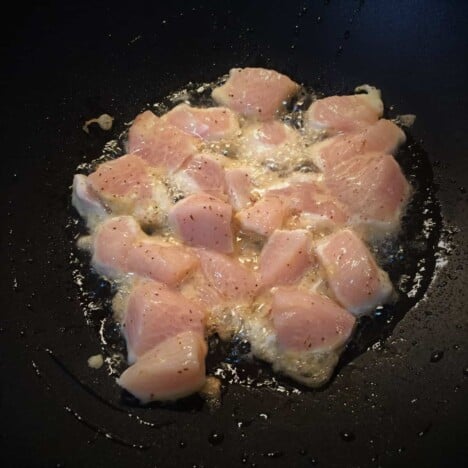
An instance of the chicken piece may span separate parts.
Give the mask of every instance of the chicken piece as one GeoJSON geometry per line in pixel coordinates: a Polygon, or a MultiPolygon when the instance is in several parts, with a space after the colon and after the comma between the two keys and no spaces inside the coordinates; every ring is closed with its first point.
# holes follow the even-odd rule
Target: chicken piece
{"type": "Polygon", "coordinates": [[[335,136],[325,140],[313,146],[311,154],[314,162],[323,172],[331,172],[341,163],[347,161],[355,156],[371,152],[377,152],[387,154],[394,154],[398,147],[406,141],[406,137],[403,131],[399,127],[389,120],[381,119],[358,133],[344,134],[335,136]]]}
{"type": "Polygon", "coordinates": [[[298,132],[289,126],[280,121],[257,122],[252,124],[243,129],[243,133],[239,143],[240,153],[247,162],[257,161],[260,162],[271,160],[286,164],[297,157],[300,141],[298,132]]]}
{"type": "Polygon", "coordinates": [[[139,357],[167,339],[187,331],[192,331],[200,335],[204,334],[204,313],[177,291],[171,289],[161,283],[150,280],[139,280],[133,287],[128,298],[123,325],[123,330],[127,345],[128,361],[131,365],[139,357]]]}
{"type": "Polygon", "coordinates": [[[89,187],[92,192],[96,193],[103,205],[111,212],[116,215],[125,214],[132,214],[142,225],[150,227],[162,224],[172,203],[165,186],[158,178],[158,174],[136,155],[128,154],[113,160],[100,164],[94,172],[88,176],[89,187]]]}
{"type": "Polygon", "coordinates": [[[281,228],[285,219],[288,215],[289,211],[286,203],[276,196],[266,195],[256,202],[253,206],[245,208],[239,211],[235,216],[240,224],[242,230],[248,232],[252,232],[262,236],[268,237],[277,229],[281,228]]]}
{"type": "Polygon", "coordinates": [[[369,232],[377,237],[383,233],[387,233],[394,230],[399,226],[400,216],[410,192],[410,187],[396,160],[390,155],[374,153],[368,153],[356,156],[342,163],[329,173],[325,173],[325,182],[331,193],[348,208],[350,214],[355,216],[353,223],[364,226],[369,232]]]}
{"type": "Polygon", "coordinates": [[[269,238],[262,250],[259,261],[260,284],[264,289],[276,285],[291,283],[297,280],[311,264],[311,258],[310,254],[311,244],[309,234],[306,230],[276,230],[269,238]]]}
{"type": "Polygon", "coordinates": [[[239,122],[236,114],[229,109],[224,107],[198,108],[192,107],[186,104],[180,104],[161,117],[163,120],[185,132],[201,138],[206,141],[215,141],[223,139],[230,139],[236,136],[240,132],[239,122]]]}
{"type": "Polygon", "coordinates": [[[384,303],[389,300],[393,292],[393,288],[387,274],[377,266],[372,254],[360,238],[351,229],[343,229],[324,238],[316,244],[315,251],[319,260],[325,271],[328,284],[335,297],[340,304],[355,315],[362,315],[372,312],[375,307],[384,303]]]}
{"type": "Polygon", "coordinates": [[[73,179],[72,196],[72,204],[78,212],[86,221],[88,227],[92,227],[107,216],[108,214],[105,208],[100,201],[98,196],[91,189],[88,178],[82,174],[75,174],[73,179]]]}
{"type": "Polygon", "coordinates": [[[191,156],[197,153],[198,149],[202,140],[185,132],[157,117],[150,111],[146,111],[137,116],[129,130],[127,146],[129,152],[136,154],[153,167],[157,167],[166,172],[172,172],[176,170],[191,156]]]}
{"type": "Polygon", "coordinates": [[[151,278],[169,285],[176,285],[186,277],[189,272],[196,268],[198,261],[196,256],[183,246],[171,244],[159,240],[155,237],[146,235],[141,229],[135,219],[129,216],[113,217],[99,225],[93,237],[93,264],[100,273],[112,278],[118,277],[128,273],[134,273],[151,278]]]}
{"type": "Polygon", "coordinates": [[[280,113],[285,107],[285,103],[299,91],[299,85],[286,76],[274,71],[261,68],[235,68],[230,70],[229,77],[225,84],[214,89],[212,93],[213,99],[219,104],[227,107],[247,117],[262,121],[272,119],[280,113]]]}
{"type": "Polygon", "coordinates": [[[144,276],[171,286],[179,284],[192,271],[198,266],[198,259],[189,249],[182,245],[178,245],[172,244],[158,240],[151,236],[145,236],[143,233],[139,240],[137,240],[129,251],[127,265],[128,271],[144,276]]]}
{"type": "Polygon", "coordinates": [[[172,179],[179,190],[185,194],[190,194],[200,192],[204,192],[218,197],[223,198],[227,190],[224,169],[219,159],[211,155],[199,154],[189,158],[178,172],[175,173],[172,179]]]}
{"type": "Polygon", "coordinates": [[[304,120],[305,127],[314,130],[324,130],[330,134],[363,130],[366,127],[376,122],[383,115],[383,104],[380,95],[380,91],[372,86],[364,85],[356,88],[356,91],[366,91],[366,94],[360,94],[344,96],[332,96],[314,101],[310,107],[305,113],[304,120]]]}
{"type": "Polygon", "coordinates": [[[323,352],[342,348],[350,338],[355,324],[354,316],[327,297],[314,293],[302,291],[296,288],[280,287],[274,290],[271,317],[279,346],[284,349],[298,351],[318,351],[323,352]]]}
{"type": "Polygon", "coordinates": [[[129,216],[121,216],[106,220],[98,226],[93,236],[93,248],[92,263],[95,269],[101,274],[110,278],[114,278],[119,276],[128,272],[128,256],[135,243],[143,234],[139,225],[133,217],[129,216]]]}
{"type": "Polygon", "coordinates": [[[119,385],[139,399],[143,404],[152,401],[172,401],[189,395],[201,389],[205,382],[205,359],[207,351],[207,347],[202,335],[191,330],[165,340],[138,358],[134,364],[125,370],[117,381],[119,385]]]}
{"type": "Polygon", "coordinates": [[[249,173],[245,168],[235,168],[233,169],[229,169],[225,171],[225,178],[229,200],[235,211],[237,211],[247,207],[252,201],[252,197],[251,193],[253,186],[249,173]]]}
{"type": "Polygon", "coordinates": [[[255,295],[258,287],[258,280],[254,272],[235,259],[219,253],[199,248],[197,252],[199,257],[202,271],[211,286],[212,285],[223,298],[230,300],[242,301],[243,300],[251,301],[255,295]]]}
{"type": "Polygon", "coordinates": [[[335,198],[331,194],[324,184],[313,177],[306,178],[290,178],[289,181],[281,186],[268,189],[267,193],[278,197],[286,202],[290,210],[297,217],[292,222],[295,226],[311,229],[331,227],[344,224],[348,221],[348,216],[346,207],[335,198]]]}
{"type": "Polygon", "coordinates": [[[233,235],[231,226],[232,208],[230,205],[215,197],[204,193],[198,193],[189,196],[176,203],[169,214],[169,224],[177,236],[187,244],[193,246],[205,247],[223,253],[231,253],[233,250],[233,235]]]}

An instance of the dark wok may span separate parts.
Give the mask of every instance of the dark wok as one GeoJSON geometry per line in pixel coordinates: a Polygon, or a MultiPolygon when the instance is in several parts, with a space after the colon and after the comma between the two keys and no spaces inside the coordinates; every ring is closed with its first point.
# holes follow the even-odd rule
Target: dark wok
{"type": "MultiPolygon", "coordinates": [[[[17,13],[4,17],[1,42],[3,61],[1,80],[3,153],[2,158],[2,311],[0,319],[0,396],[3,424],[0,433],[2,466],[155,466],[159,467],[222,466],[467,466],[468,458],[466,439],[468,370],[467,335],[467,229],[468,79],[468,5],[463,2],[413,1],[333,2],[195,2],[189,6],[179,2],[145,5],[67,6],[57,2],[46,1],[13,6],[17,13]],[[450,250],[447,263],[430,285],[427,279],[425,298],[412,307],[407,302],[381,337],[371,331],[363,338],[366,346],[381,338],[381,345],[362,353],[355,349],[330,385],[319,391],[306,391],[299,395],[283,395],[267,388],[251,389],[236,385],[227,386],[222,407],[212,414],[197,398],[174,405],[143,408],[122,394],[106,371],[90,371],[85,360],[100,351],[96,324],[86,325],[70,259],[73,229],[64,229],[71,215],[69,186],[77,163],[95,158],[110,135],[93,128],[90,137],[80,130],[84,120],[106,112],[116,117],[116,135],[139,110],[189,81],[212,80],[233,66],[258,65],[277,69],[325,93],[350,91],[354,85],[367,82],[381,86],[386,104],[395,106],[394,113],[416,113],[418,118],[411,135],[429,154],[421,154],[423,186],[436,191],[435,214],[439,229],[425,252],[432,270],[440,235],[450,250]]],[[[89,280],[97,300],[107,295],[106,286],[89,280]]]]}

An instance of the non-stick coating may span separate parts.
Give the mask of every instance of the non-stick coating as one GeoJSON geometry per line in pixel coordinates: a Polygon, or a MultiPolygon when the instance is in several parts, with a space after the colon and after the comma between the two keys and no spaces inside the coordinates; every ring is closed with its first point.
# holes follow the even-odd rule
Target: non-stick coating
{"type": "Polygon", "coordinates": [[[171,2],[141,6],[134,2],[88,7],[82,2],[70,7],[41,1],[3,18],[1,90],[3,151],[2,158],[2,305],[0,317],[0,353],[2,426],[0,432],[2,466],[133,467],[302,466],[467,466],[468,360],[467,345],[467,229],[468,109],[468,5],[464,2],[417,1],[271,2],[171,2]],[[105,111],[115,117],[117,132],[142,108],[187,82],[212,80],[234,66],[265,66],[279,70],[326,93],[350,91],[354,85],[366,82],[378,85],[397,113],[416,113],[417,122],[412,132],[426,149],[433,166],[444,225],[442,250],[449,250],[448,264],[439,270],[424,299],[405,315],[382,345],[363,353],[342,369],[331,384],[322,390],[287,396],[264,389],[253,390],[234,385],[227,387],[220,410],[212,412],[191,402],[184,407],[129,408],[127,400],[116,398],[119,391],[112,378],[87,366],[87,357],[100,351],[97,332],[85,323],[69,259],[72,248],[69,232],[64,229],[71,212],[69,186],[78,163],[96,158],[109,135],[94,128],[89,136],[80,129],[84,121],[105,111]]]}

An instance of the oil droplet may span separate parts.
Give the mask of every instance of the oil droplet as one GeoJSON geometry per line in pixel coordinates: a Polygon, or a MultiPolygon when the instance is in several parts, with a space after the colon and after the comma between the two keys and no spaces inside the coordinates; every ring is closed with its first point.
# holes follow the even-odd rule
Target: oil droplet
{"type": "Polygon", "coordinates": [[[185,448],[187,445],[185,441],[180,441],[179,443],[179,447],[181,448],[185,448]]]}
{"type": "Polygon", "coordinates": [[[241,457],[241,462],[242,464],[246,464],[248,461],[248,455],[247,453],[243,453],[241,457]]]}
{"type": "Polygon", "coordinates": [[[312,458],[309,458],[309,461],[312,466],[314,466],[318,465],[318,459],[314,457],[310,457],[312,458]]]}
{"type": "Polygon", "coordinates": [[[319,23],[323,22],[322,21],[322,17],[320,16],[319,16],[316,18],[316,22],[319,23]]]}
{"type": "Polygon", "coordinates": [[[341,437],[343,441],[350,442],[354,441],[355,440],[355,436],[354,433],[347,431],[343,431],[341,432],[340,433],[340,437],[341,437]]]}
{"type": "Polygon", "coordinates": [[[284,454],[283,452],[279,451],[271,451],[273,452],[268,452],[265,454],[263,455],[266,456],[268,458],[279,458],[283,456],[284,454]]]}
{"type": "Polygon", "coordinates": [[[211,445],[218,445],[222,443],[224,439],[224,435],[222,433],[212,432],[209,436],[208,440],[211,445]]]}
{"type": "Polygon", "coordinates": [[[443,357],[444,356],[444,352],[441,350],[436,350],[431,354],[430,361],[431,363],[435,363],[440,361],[443,357]]]}

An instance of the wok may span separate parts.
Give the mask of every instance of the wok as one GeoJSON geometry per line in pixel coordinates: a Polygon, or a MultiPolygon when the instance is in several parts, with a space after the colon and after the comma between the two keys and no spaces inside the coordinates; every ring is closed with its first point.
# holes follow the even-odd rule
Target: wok
{"type": "MultiPolygon", "coordinates": [[[[374,1],[269,1],[173,2],[141,6],[134,3],[87,5],[48,1],[16,4],[12,15],[4,18],[1,41],[3,64],[1,79],[2,113],[2,310],[0,318],[1,424],[1,466],[185,467],[250,466],[467,466],[467,282],[467,238],[468,70],[468,4],[455,1],[374,1]],[[108,286],[91,275],[84,278],[85,297],[76,284],[74,236],[82,227],[68,225],[75,215],[70,206],[70,184],[77,164],[98,157],[105,142],[119,134],[137,113],[188,82],[211,81],[235,65],[274,68],[326,94],[350,92],[355,85],[370,83],[381,88],[391,116],[413,112],[418,118],[410,132],[412,145],[405,170],[414,170],[416,184],[431,200],[429,207],[434,225],[428,240],[421,237],[423,205],[417,205],[405,220],[404,245],[412,246],[400,263],[414,276],[417,262],[425,258],[427,269],[416,297],[403,296],[395,309],[384,311],[381,319],[361,327],[362,333],[345,356],[332,382],[321,389],[292,392],[295,386],[280,377],[283,393],[268,386],[225,383],[222,407],[213,412],[196,397],[174,404],[142,407],[119,389],[105,366],[99,370],[89,369],[86,358],[101,351],[100,324],[108,313],[108,286]],[[93,127],[89,136],[81,128],[85,120],[105,112],[116,118],[111,135],[93,127]],[[90,301],[97,305],[86,322],[83,310],[90,301]]],[[[260,385],[272,375],[267,367],[239,363],[240,375],[253,375],[260,385]]],[[[105,337],[117,351],[122,344],[110,323],[105,321],[105,337]]],[[[227,351],[234,362],[239,346],[227,351]]],[[[222,358],[213,353],[211,367],[222,358]]]]}

